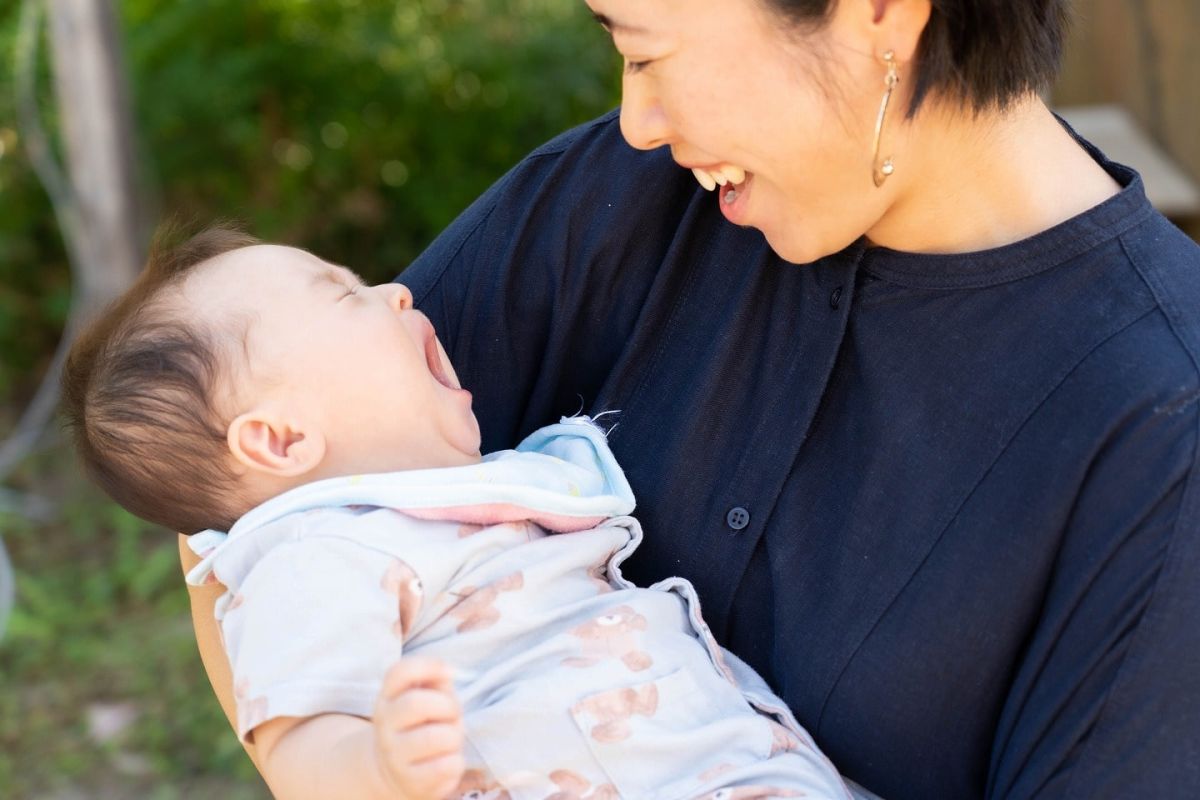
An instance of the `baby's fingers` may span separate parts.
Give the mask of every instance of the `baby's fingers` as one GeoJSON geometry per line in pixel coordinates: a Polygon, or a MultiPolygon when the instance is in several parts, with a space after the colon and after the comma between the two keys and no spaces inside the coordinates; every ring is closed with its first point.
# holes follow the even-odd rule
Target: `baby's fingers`
{"type": "Polygon", "coordinates": [[[387,730],[398,732],[433,723],[461,723],[461,708],[454,695],[426,689],[412,689],[394,698],[381,698],[377,704],[374,715],[378,725],[387,730]]]}
{"type": "Polygon", "coordinates": [[[461,773],[464,737],[461,726],[450,724],[435,724],[404,731],[377,731],[377,744],[385,762],[401,785],[408,786],[430,780],[431,775],[450,774],[456,769],[461,773]]]}
{"type": "Polygon", "coordinates": [[[407,731],[391,732],[388,746],[404,756],[404,760],[413,767],[450,755],[462,755],[464,736],[460,725],[444,724],[425,725],[407,731]]]}
{"type": "Polygon", "coordinates": [[[377,752],[387,780],[404,797],[422,798],[445,797],[457,786],[464,772],[463,733],[460,724],[435,724],[404,731],[387,731],[376,729],[377,752]]]}
{"type": "Polygon", "coordinates": [[[406,784],[412,796],[425,797],[446,797],[459,785],[465,770],[465,760],[461,752],[439,756],[408,767],[406,784]]]}
{"type": "Polygon", "coordinates": [[[382,697],[394,697],[410,689],[423,688],[449,692],[453,689],[453,680],[450,667],[443,661],[426,657],[405,656],[389,670],[385,677],[381,692],[382,697]]]}

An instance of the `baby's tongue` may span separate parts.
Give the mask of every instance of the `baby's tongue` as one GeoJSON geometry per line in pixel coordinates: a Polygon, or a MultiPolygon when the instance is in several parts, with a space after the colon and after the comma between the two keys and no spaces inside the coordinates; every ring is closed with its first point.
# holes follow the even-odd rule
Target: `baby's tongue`
{"type": "Polygon", "coordinates": [[[444,386],[451,389],[456,389],[460,388],[450,378],[445,370],[439,346],[436,338],[431,338],[427,344],[426,349],[427,362],[431,373],[435,379],[444,386]]]}

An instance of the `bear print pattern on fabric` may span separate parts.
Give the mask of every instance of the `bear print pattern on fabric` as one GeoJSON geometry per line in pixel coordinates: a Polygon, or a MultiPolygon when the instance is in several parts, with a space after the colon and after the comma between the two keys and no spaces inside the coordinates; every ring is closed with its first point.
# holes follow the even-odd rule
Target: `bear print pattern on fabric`
{"type": "Polygon", "coordinates": [[[501,615],[495,604],[501,593],[517,591],[524,587],[524,575],[517,571],[482,587],[467,586],[454,593],[460,599],[448,612],[451,617],[460,620],[456,630],[462,632],[484,629],[490,627],[500,620],[501,615]]]}
{"type": "Polygon", "coordinates": [[[806,745],[788,729],[774,720],[770,720],[769,724],[772,731],[772,746],[769,755],[772,757],[781,753],[798,751],[806,745]]]}
{"type": "Polygon", "coordinates": [[[623,741],[631,735],[630,721],[635,715],[651,718],[657,713],[659,699],[657,686],[651,683],[640,687],[629,687],[606,692],[587,698],[574,706],[573,711],[590,715],[597,722],[590,729],[589,735],[598,742],[611,743],[623,741]]]}
{"type": "Polygon", "coordinates": [[[512,800],[509,792],[500,784],[492,779],[485,771],[478,769],[467,769],[464,774],[458,786],[449,796],[455,800],[512,800]]]}
{"type": "Polygon", "coordinates": [[[735,769],[734,765],[727,762],[723,762],[700,773],[697,778],[704,784],[723,774],[735,769]]]}
{"type": "Polygon", "coordinates": [[[610,783],[606,783],[595,787],[584,777],[570,770],[563,769],[552,772],[549,777],[552,782],[561,790],[548,796],[545,800],[620,800],[620,795],[615,786],[610,783]]]}
{"type": "Polygon", "coordinates": [[[570,630],[570,634],[580,639],[582,656],[563,659],[563,666],[583,668],[592,666],[608,659],[619,659],[630,671],[637,672],[647,669],[654,663],[652,657],[640,647],[640,635],[648,626],[646,617],[638,613],[629,605],[622,605],[612,609],[610,613],[595,618],[570,630]]]}
{"type": "Polygon", "coordinates": [[[381,589],[397,598],[398,617],[393,626],[393,633],[402,641],[406,638],[420,609],[423,596],[423,589],[420,579],[407,563],[396,558],[389,566],[381,580],[381,589]]]}

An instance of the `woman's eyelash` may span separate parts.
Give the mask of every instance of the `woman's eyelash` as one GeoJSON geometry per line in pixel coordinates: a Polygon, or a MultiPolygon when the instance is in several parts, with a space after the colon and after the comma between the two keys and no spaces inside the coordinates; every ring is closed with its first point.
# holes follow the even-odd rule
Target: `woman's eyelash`
{"type": "Polygon", "coordinates": [[[653,62],[647,60],[638,62],[630,61],[626,62],[625,70],[626,74],[636,74],[642,71],[653,62]]]}

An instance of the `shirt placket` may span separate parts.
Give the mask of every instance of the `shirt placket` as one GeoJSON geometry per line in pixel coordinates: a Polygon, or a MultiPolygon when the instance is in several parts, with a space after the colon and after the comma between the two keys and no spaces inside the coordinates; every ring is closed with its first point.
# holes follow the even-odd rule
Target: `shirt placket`
{"type": "Polygon", "coordinates": [[[727,642],[730,610],[752,555],[769,522],[791,470],[808,435],[832,373],[848,322],[861,250],[857,247],[825,264],[791,268],[824,270],[806,296],[797,344],[784,374],[764,377],[760,389],[766,396],[758,406],[760,412],[750,423],[750,432],[729,482],[714,488],[699,546],[702,552],[720,553],[721,568],[702,572],[693,579],[706,600],[704,615],[719,638],[727,642]]]}

